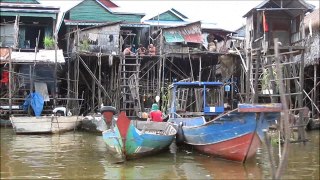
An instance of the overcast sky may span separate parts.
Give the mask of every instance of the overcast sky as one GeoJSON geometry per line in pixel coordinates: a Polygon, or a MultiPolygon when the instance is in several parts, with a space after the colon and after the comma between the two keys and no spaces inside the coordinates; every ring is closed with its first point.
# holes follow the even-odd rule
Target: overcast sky
{"type": "MultiPolygon", "coordinates": [[[[228,30],[235,30],[244,25],[245,21],[242,17],[248,11],[262,2],[262,0],[243,0],[239,1],[233,0],[208,0],[204,1],[198,0],[190,0],[186,1],[178,0],[163,0],[159,1],[153,0],[114,0],[113,2],[119,6],[125,11],[130,11],[144,13],[147,15],[151,13],[152,14],[156,14],[161,13],[167,9],[174,8],[191,19],[192,20],[204,20],[207,22],[216,23],[218,27],[228,30]]],[[[78,0],[57,0],[53,2],[49,0],[38,0],[42,3],[45,3],[49,5],[61,6],[62,10],[74,5],[78,0]]],[[[307,2],[312,4],[319,8],[319,0],[307,0],[307,2]]]]}

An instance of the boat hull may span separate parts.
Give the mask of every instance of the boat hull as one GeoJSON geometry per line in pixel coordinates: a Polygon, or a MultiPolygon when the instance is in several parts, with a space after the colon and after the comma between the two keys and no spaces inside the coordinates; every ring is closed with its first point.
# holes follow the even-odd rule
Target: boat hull
{"type": "MultiPolygon", "coordinates": [[[[171,135],[160,135],[155,133],[157,132],[154,132],[154,134],[146,129],[147,132],[143,133],[139,130],[132,125],[134,124],[130,124],[127,135],[125,147],[126,147],[126,155],[127,159],[132,159],[137,158],[148,155],[154,154],[168,148],[173,141],[176,133],[171,133],[171,135]]],[[[172,132],[176,130],[172,127],[172,132]]],[[[160,123],[158,122],[151,122],[154,123],[160,123]]]]}
{"type": "Polygon", "coordinates": [[[125,160],[139,158],[147,155],[151,155],[159,152],[169,147],[173,141],[177,132],[177,131],[172,124],[165,122],[156,122],[134,121],[130,121],[122,111],[119,116],[115,127],[111,129],[107,130],[103,132],[103,138],[106,144],[108,149],[113,153],[115,157],[125,160]]]}
{"type": "Polygon", "coordinates": [[[32,117],[22,116],[20,117],[10,117],[10,120],[12,124],[14,130],[16,134],[31,134],[46,133],[50,134],[51,133],[57,133],[74,130],[76,128],[77,128],[81,121],[81,118],[77,116],[48,116],[32,117]]]}
{"type": "Polygon", "coordinates": [[[125,159],[125,154],[123,150],[124,146],[123,145],[122,137],[121,136],[118,127],[113,127],[115,128],[109,129],[107,130],[102,133],[103,139],[107,146],[106,146],[108,150],[112,153],[113,156],[119,160],[124,161],[125,159]]]}
{"type": "Polygon", "coordinates": [[[184,143],[189,144],[193,146],[198,150],[203,153],[221,157],[222,158],[230,160],[244,162],[248,158],[253,157],[261,142],[260,138],[263,138],[262,129],[268,128],[268,122],[274,120],[281,115],[277,112],[267,112],[263,113],[249,112],[233,112],[224,115],[219,118],[201,125],[191,126],[182,126],[182,135],[184,138],[184,143]]]}
{"type": "Polygon", "coordinates": [[[246,158],[250,158],[254,156],[255,154],[256,149],[260,146],[261,142],[257,134],[255,133],[251,133],[235,138],[225,141],[213,144],[206,145],[202,145],[194,146],[197,150],[207,154],[213,155],[224,158],[229,160],[243,162],[246,158]]]}

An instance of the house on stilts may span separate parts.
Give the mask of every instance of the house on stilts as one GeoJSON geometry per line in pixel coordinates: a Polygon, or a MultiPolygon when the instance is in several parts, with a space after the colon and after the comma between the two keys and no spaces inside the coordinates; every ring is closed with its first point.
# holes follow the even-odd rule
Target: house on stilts
{"type": "Polygon", "coordinates": [[[63,104],[65,99],[62,98],[58,87],[61,82],[58,77],[65,60],[63,55],[63,51],[56,46],[54,35],[59,11],[59,7],[42,5],[36,0],[19,1],[11,0],[4,0],[0,2],[1,16],[1,24],[0,29],[1,45],[0,49],[1,53],[1,96],[0,98],[1,118],[8,119],[9,115],[22,114],[31,115],[34,113],[29,109],[23,109],[23,104],[27,96],[36,91],[40,93],[44,97],[45,105],[42,114],[52,114],[52,107],[63,104]]]}
{"type": "MultiPolygon", "coordinates": [[[[313,11],[314,6],[305,2],[304,0],[291,1],[273,0],[265,0],[257,6],[253,8],[242,17],[246,18],[245,46],[242,52],[245,58],[245,70],[241,73],[245,73],[245,81],[241,82],[246,86],[241,94],[246,102],[256,103],[261,102],[279,102],[280,98],[278,82],[283,83],[285,87],[285,94],[290,114],[291,122],[290,127],[298,129],[298,134],[297,141],[306,141],[304,130],[310,118],[315,117],[316,114],[314,109],[319,109],[316,98],[310,98],[310,93],[314,94],[313,90],[308,87],[311,91],[306,92],[306,71],[308,66],[318,58],[314,57],[310,58],[307,52],[314,47],[308,41],[309,37],[306,33],[305,28],[306,23],[305,18],[306,13],[313,11]],[[276,66],[276,57],[275,52],[279,48],[280,63],[283,73],[283,77],[279,77],[275,70],[276,66]],[[309,112],[313,108],[313,115],[309,112]]],[[[313,81],[317,82],[316,77],[313,81]]]]}

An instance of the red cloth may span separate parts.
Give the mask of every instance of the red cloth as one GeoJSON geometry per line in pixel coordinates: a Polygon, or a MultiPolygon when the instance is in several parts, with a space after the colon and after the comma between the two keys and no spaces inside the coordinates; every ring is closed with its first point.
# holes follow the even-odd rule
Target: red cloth
{"type": "Polygon", "coordinates": [[[269,30],[268,25],[266,21],[265,13],[263,10],[263,28],[264,32],[268,32],[269,30]]]}
{"type": "Polygon", "coordinates": [[[162,122],[163,121],[162,116],[162,112],[159,110],[155,110],[157,111],[151,111],[150,114],[151,121],[162,122]]]}
{"type": "Polygon", "coordinates": [[[8,84],[9,80],[9,72],[8,71],[4,71],[2,72],[2,76],[1,83],[3,83],[8,84]]]}

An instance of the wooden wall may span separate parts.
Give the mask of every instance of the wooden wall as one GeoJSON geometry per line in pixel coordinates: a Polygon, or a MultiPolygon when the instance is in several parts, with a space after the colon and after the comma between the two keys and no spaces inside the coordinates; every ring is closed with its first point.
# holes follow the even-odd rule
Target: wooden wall
{"type": "Polygon", "coordinates": [[[140,22],[142,16],[138,15],[120,15],[114,14],[103,7],[95,1],[93,0],[84,0],[84,1],[70,10],[70,20],[92,21],[111,22],[119,21],[134,22],[140,22]]]}

